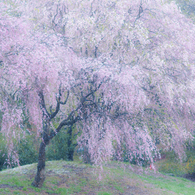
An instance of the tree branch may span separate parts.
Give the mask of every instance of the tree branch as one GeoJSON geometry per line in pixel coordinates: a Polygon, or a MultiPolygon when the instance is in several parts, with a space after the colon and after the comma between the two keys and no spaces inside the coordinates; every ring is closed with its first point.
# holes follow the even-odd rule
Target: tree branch
{"type": "Polygon", "coordinates": [[[69,89],[67,92],[67,96],[65,101],[63,102],[60,101],[60,104],[65,105],[66,104],[69,97],[69,89]]]}
{"type": "Polygon", "coordinates": [[[63,102],[60,101],[61,97],[61,89],[59,89],[59,96],[57,99],[56,97],[57,103],[56,107],[55,112],[52,112],[50,108],[51,115],[50,116],[50,120],[54,118],[56,116],[60,109],[60,104],[65,105],[67,102],[69,95],[69,91],[67,92],[67,96],[65,101],[63,102]]]}
{"type": "Polygon", "coordinates": [[[43,91],[42,90],[38,92],[38,95],[40,99],[40,103],[39,101],[41,109],[44,117],[45,115],[47,118],[51,116],[50,115],[47,110],[46,107],[44,98],[43,91]]]}

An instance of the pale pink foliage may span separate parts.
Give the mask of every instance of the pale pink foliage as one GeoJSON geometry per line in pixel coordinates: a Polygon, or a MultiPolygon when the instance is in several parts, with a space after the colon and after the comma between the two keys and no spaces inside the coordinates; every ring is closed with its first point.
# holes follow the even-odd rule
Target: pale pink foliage
{"type": "MultiPolygon", "coordinates": [[[[86,142],[93,161],[98,163],[111,158],[117,147],[118,159],[122,158],[122,146],[125,141],[130,159],[137,155],[142,158],[144,154],[152,161],[157,149],[154,141],[157,137],[166,149],[173,148],[178,154],[182,155],[184,142],[192,138],[192,130],[194,126],[194,116],[189,114],[194,111],[194,66],[195,54],[194,39],[195,26],[183,15],[174,2],[168,3],[162,0],[145,0],[141,1],[125,0],[113,2],[108,0],[80,1],[75,0],[47,1],[30,0],[26,1],[15,1],[15,7],[9,8],[22,15],[14,18],[12,13],[7,13],[6,3],[0,3],[2,12],[0,16],[0,58],[3,62],[3,66],[0,70],[1,81],[2,87],[6,89],[8,93],[12,93],[19,89],[18,96],[25,102],[26,110],[29,110],[30,120],[37,128],[40,133],[42,129],[42,123],[38,92],[42,90],[45,98],[47,108],[56,106],[56,96],[61,85],[63,93],[81,83],[81,88],[70,95],[71,101],[61,110],[67,116],[72,109],[80,103],[79,95],[82,90],[85,94],[90,86],[86,80],[96,78],[95,83],[99,84],[106,79],[96,93],[96,100],[103,93],[102,99],[105,104],[116,103],[111,111],[104,111],[104,115],[100,116],[96,113],[92,113],[90,119],[84,122],[80,143],[83,144],[82,139],[86,142]],[[113,119],[116,106],[120,106],[120,113],[128,113],[121,119],[113,119]],[[151,118],[158,121],[158,127],[149,130],[149,125],[151,118]],[[82,74],[82,70],[91,70],[88,75],[82,74]],[[151,109],[153,114],[147,113],[145,109],[151,109]],[[97,47],[97,56],[95,56],[95,47],[97,47]],[[142,7],[143,12],[139,11],[142,7]]],[[[13,126],[21,122],[22,109],[14,98],[13,105],[8,105],[12,102],[5,100],[1,102],[5,109],[2,126],[2,130],[8,138],[12,137],[11,131],[15,132],[13,126]]],[[[85,110],[89,116],[91,109],[85,110]]],[[[77,113],[83,113],[79,109],[77,113]]]]}

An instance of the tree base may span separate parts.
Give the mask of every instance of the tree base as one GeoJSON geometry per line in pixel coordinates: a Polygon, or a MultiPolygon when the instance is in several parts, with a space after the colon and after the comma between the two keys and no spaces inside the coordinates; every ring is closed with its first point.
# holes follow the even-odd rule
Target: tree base
{"type": "Polygon", "coordinates": [[[36,187],[41,188],[45,180],[44,170],[42,170],[38,173],[36,174],[38,175],[36,175],[34,180],[31,185],[34,187],[36,187]]]}

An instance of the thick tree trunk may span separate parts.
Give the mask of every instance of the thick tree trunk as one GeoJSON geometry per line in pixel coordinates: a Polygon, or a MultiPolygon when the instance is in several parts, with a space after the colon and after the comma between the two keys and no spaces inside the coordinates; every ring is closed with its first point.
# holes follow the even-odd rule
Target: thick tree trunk
{"type": "Polygon", "coordinates": [[[71,145],[68,149],[67,159],[70,161],[73,161],[74,151],[73,145],[72,147],[71,145]]]}
{"type": "Polygon", "coordinates": [[[92,164],[90,154],[89,154],[87,146],[84,146],[83,157],[83,162],[86,164],[92,164]]]}
{"type": "Polygon", "coordinates": [[[74,147],[72,141],[72,128],[74,127],[70,126],[68,129],[67,133],[68,135],[67,145],[68,149],[67,159],[71,161],[73,161],[74,147]]]}
{"type": "MultiPolygon", "coordinates": [[[[38,162],[37,171],[37,173],[33,182],[32,181],[32,186],[37,187],[42,187],[43,183],[45,179],[45,161],[46,159],[45,148],[49,143],[52,138],[56,136],[56,135],[64,125],[71,125],[73,124],[78,120],[76,119],[69,120],[72,115],[71,113],[68,118],[62,121],[57,128],[55,132],[53,131],[50,132],[50,121],[56,116],[60,109],[60,104],[66,104],[67,101],[69,96],[69,90],[65,102],[61,102],[60,100],[61,96],[61,88],[59,88],[59,98],[57,98],[57,105],[54,113],[51,109],[50,112],[50,113],[47,111],[44,98],[44,94],[42,90],[38,92],[38,95],[40,99],[40,107],[42,111],[43,131],[42,137],[42,141],[40,145],[38,162]]],[[[75,112],[70,112],[73,113],[75,112]]]]}
{"type": "Polygon", "coordinates": [[[37,173],[34,180],[32,184],[32,186],[37,187],[42,187],[43,183],[45,179],[45,150],[46,144],[43,142],[41,142],[39,152],[38,164],[37,169],[37,173]]]}
{"type": "Polygon", "coordinates": [[[39,151],[38,164],[37,169],[37,173],[34,180],[32,184],[32,186],[37,187],[42,187],[43,183],[45,179],[45,164],[46,156],[45,149],[48,144],[49,144],[49,140],[50,141],[48,136],[49,132],[49,123],[48,121],[44,121],[43,124],[43,128],[42,141],[40,145],[39,151]]]}

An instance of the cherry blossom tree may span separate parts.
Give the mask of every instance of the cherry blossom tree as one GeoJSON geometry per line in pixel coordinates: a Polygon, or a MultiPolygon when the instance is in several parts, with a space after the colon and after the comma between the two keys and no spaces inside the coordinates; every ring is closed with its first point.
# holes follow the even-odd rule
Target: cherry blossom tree
{"type": "Polygon", "coordinates": [[[0,0],[1,15],[0,20],[0,82],[1,108],[3,112],[1,131],[6,136],[10,157],[19,164],[19,159],[13,145],[13,138],[17,140],[22,139],[25,135],[23,124],[24,118],[27,118],[41,140],[37,170],[33,186],[41,187],[44,181],[45,159],[45,148],[62,127],[75,124],[81,133],[77,143],[87,148],[92,162],[98,164],[110,159],[115,155],[118,160],[122,158],[124,146],[129,160],[136,156],[153,161],[154,156],[158,153],[157,143],[161,144],[166,149],[174,149],[182,158],[185,142],[192,138],[194,125],[194,71],[195,49],[193,44],[195,28],[191,21],[183,15],[174,2],[169,3],[161,0],[123,1],[96,0],[70,1],[35,1],[28,0],[24,1],[14,1],[10,4],[0,0]]]}
{"type": "MultiPolygon", "coordinates": [[[[118,1],[114,2],[110,1],[59,1],[58,3],[48,2],[39,6],[39,13],[43,13],[45,17],[41,14],[38,14],[36,10],[29,12],[39,28],[43,30],[46,28],[55,32],[62,34],[66,40],[76,53],[82,56],[89,57],[107,56],[116,62],[122,68],[125,66],[137,68],[138,71],[133,75],[136,81],[155,104],[155,108],[160,114],[162,111],[162,107],[164,108],[176,101],[176,107],[183,106],[182,100],[186,103],[185,96],[190,93],[184,94],[184,89],[193,79],[193,74],[190,81],[189,79],[191,69],[189,65],[193,64],[194,58],[194,51],[190,40],[194,39],[193,35],[194,27],[189,20],[183,15],[174,2],[166,1],[118,1]],[[172,100],[173,97],[180,101],[172,100]],[[191,55],[187,55],[190,51],[191,55]],[[156,108],[160,106],[160,110],[156,108]]],[[[166,116],[176,116],[170,109],[166,116]]],[[[34,8],[38,8],[36,2],[29,4],[34,8]]],[[[148,115],[148,109],[146,109],[146,115],[148,115]]],[[[178,110],[173,112],[178,114],[178,110]]],[[[174,121],[178,120],[177,116],[174,121]]]]}

